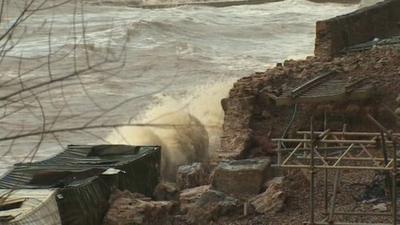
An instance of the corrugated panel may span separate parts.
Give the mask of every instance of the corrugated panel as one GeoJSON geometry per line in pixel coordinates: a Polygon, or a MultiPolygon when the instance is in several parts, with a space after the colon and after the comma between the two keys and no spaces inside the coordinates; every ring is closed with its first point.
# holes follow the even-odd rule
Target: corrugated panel
{"type": "Polygon", "coordinates": [[[8,214],[16,216],[13,220],[6,222],[2,222],[6,225],[61,225],[61,221],[55,197],[56,195],[56,190],[43,189],[29,190],[17,190],[13,191],[9,190],[0,190],[0,196],[6,195],[8,200],[17,199],[25,199],[23,203],[20,208],[5,211],[1,211],[0,215],[4,215],[8,214]]]}
{"type": "Polygon", "coordinates": [[[159,146],[138,146],[116,145],[83,146],[82,146],[70,145],[67,150],[49,159],[43,161],[23,164],[16,164],[12,170],[2,178],[0,180],[0,189],[23,188],[50,188],[57,187],[59,179],[52,184],[42,185],[31,185],[30,183],[35,174],[50,172],[63,172],[67,171],[71,173],[84,173],[91,170],[97,169],[99,170],[98,175],[102,171],[110,168],[122,166],[133,162],[141,158],[160,150],[159,146]],[[111,152],[114,150],[118,152],[121,149],[125,150],[125,154],[119,154],[115,155],[111,154],[105,155],[95,155],[96,149],[105,150],[111,152]]]}
{"type": "Polygon", "coordinates": [[[87,180],[83,183],[76,187],[71,187],[63,189],[60,189],[59,194],[62,198],[58,200],[58,206],[60,210],[60,216],[64,224],[71,225],[96,225],[101,224],[104,216],[109,206],[108,200],[111,193],[112,186],[110,186],[101,179],[97,177],[95,178],[91,178],[87,180]]]}
{"type": "MultiPolygon", "coordinates": [[[[115,188],[151,195],[155,187],[159,183],[160,161],[161,155],[159,146],[104,146],[69,146],[67,150],[47,160],[28,164],[17,164],[7,175],[0,179],[0,188],[5,188],[16,189],[23,188],[30,189],[51,188],[57,187],[57,198],[53,201],[57,201],[57,208],[52,207],[54,202],[50,202],[51,206],[47,212],[52,212],[56,214],[54,218],[46,216],[46,210],[37,214],[42,216],[34,217],[26,216],[27,223],[9,224],[12,225],[24,225],[28,224],[39,225],[59,225],[56,218],[61,219],[62,225],[96,225],[100,224],[108,207],[108,201],[111,191],[115,188]],[[110,168],[115,168],[124,171],[123,173],[118,173],[110,175],[103,175],[102,172],[110,168]],[[56,212],[53,210],[60,209],[56,212]]],[[[28,190],[27,195],[31,194],[28,190]]]]}

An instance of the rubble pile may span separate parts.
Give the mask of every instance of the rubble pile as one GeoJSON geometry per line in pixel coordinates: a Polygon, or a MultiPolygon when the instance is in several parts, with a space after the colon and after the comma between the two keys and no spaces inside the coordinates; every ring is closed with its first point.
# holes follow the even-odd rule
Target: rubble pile
{"type": "MultiPolygon", "coordinates": [[[[400,85],[400,49],[394,47],[387,46],[383,47],[377,47],[367,51],[351,53],[333,58],[327,59],[323,59],[315,57],[308,57],[304,60],[287,60],[281,64],[264,72],[260,72],[241,79],[236,82],[230,92],[229,97],[221,101],[225,114],[224,123],[220,154],[235,157],[240,156],[245,150],[250,148],[254,144],[253,135],[266,137],[269,134],[274,137],[282,135],[293,113],[293,108],[286,106],[276,107],[268,95],[270,93],[278,96],[284,92],[298,86],[307,81],[328,71],[334,71],[350,80],[363,77],[374,82],[384,97],[380,100],[395,110],[398,106],[395,101],[399,93],[398,88],[400,85]]],[[[298,110],[297,121],[302,121],[302,116],[307,116],[307,110],[298,110]]],[[[294,128],[303,126],[299,123],[293,123],[294,128]]]]}
{"type": "Polygon", "coordinates": [[[142,225],[165,224],[169,217],[168,217],[173,211],[176,207],[176,203],[169,201],[153,201],[149,198],[137,193],[131,193],[128,191],[121,191],[117,190],[110,198],[110,208],[107,213],[104,219],[103,225],[127,225],[138,224],[142,225]]]}
{"type": "Polygon", "coordinates": [[[117,190],[110,198],[110,208],[105,217],[103,225],[129,225],[134,224],[143,225],[174,224],[178,225],[183,224],[187,225],[220,224],[221,217],[229,219],[246,214],[262,214],[278,212],[283,206],[286,196],[283,190],[282,178],[272,178],[271,159],[267,157],[253,159],[224,161],[219,163],[209,178],[204,166],[199,163],[181,166],[177,174],[177,183],[161,182],[155,189],[153,196],[154,200],[140,194],[117,190]]]}

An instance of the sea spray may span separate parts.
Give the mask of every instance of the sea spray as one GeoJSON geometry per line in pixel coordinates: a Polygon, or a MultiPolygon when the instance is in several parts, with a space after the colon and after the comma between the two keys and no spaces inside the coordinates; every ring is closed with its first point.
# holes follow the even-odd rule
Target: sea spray
{"type": "Polygon", "coordinates": [[[145,127],[126,127],[120,128],[109,135],[108,139],[111,143],[116,144],[145,145],[162,145],[162,177],[166,180],[174,180],[177,167],[186,164],[194,162],[207,162],[214,156],[215,150],[219,148],[220,143],[219,138],[222,132],[223,116],[223,111],[220,103],[221,99],[227,97],[229,91],[235,79],[230,79],[195,88],[188,97],[178,98],[167,96],[157,96],[160,100],[158,104],[148,109],[143,115],[131,122],[168,125],[160,127],[151,126],[145,127]]]}

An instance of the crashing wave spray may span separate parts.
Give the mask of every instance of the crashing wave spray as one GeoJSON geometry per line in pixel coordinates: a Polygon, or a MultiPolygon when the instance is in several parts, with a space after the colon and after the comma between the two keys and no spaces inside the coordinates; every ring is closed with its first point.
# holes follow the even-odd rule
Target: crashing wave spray
{"type": "Polygon", "coordinates": [[[207,162],[212,157],[219,145],[219,138],[222,130],[223,116],[223,111],[220,104],[220,100],[227,96],[234,80],[229,80],[210,85],[198,87],[192,93],[192,95],[183,99],[178,99],[168,96],[158,96],[161,102],[148,110],[141,117],[132,122],[142,123],[171,125],[166,127],[123,127],[115,131],[108,137],[108,141],[114,144],[147,145],[162,145],[162,178],[166,180],[174,180],[177,167],[181,165],[193,162],[207,162]]]}
{"type": "Polygon", "coordinates": [[[382,0],[361,0],[360,4],[360,8],[362,8],[370,6],[378,3],[384,1],[382,0]]]}

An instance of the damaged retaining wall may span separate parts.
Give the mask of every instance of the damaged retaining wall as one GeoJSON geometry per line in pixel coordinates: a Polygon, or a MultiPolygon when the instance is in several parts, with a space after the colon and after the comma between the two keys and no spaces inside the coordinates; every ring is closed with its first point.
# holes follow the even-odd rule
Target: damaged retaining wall
{"type": "Polygon", "coordinates": [[[287,60],[282,64],[261,73],[256,73],[238,80],[230,91],[229,96],[221,101],[225,114],[224,118],[223,133],[221,140],[221,149],[218,153],[221,158],[232,157],[247,158],[242,153],[261,147],[261,143],[255,141],[253,137],[266,140],[270,137],[274,138],[283,136],[284,132],[289,126],[289,121],[293,118],[294,106],[278,106],[268,97],[267,93],[272,93],[278,96],[283,92],[298,86],[327,71],[338,71],[340,75],[349,79],[366,78],[377,85],[382,93],[377,96],[375,100],[361,101],[357,104],[349,102],[342,103],[300,104],[297,109],[295,118],[287,133],[287,137],[296,137],[295,131],[309,129],[309,119],[311,114],[315,115],[316,120],[315,129],[323,131],[323,110],[330,114],[329,127],[333,130],[341,130],[344,122],[348,125],[348,130],[355,131],[377,131],[375,126],[363,117],[365,110],[369,112],[387,127],[394,130],[398,130],[392,120],[392,116],[388,115],[377,103],[382,103],[394,109],[399,106],[395,99],[399,95],[400,79],[400,47],[386,46],[376,48],[363,52],[353,52],[343,56],[336,57],[331,60],[322,60],[316,57],[309,57],[304,60],[287,60]],[[346,118],[341,117],[346,114],[346,118]]]}
{"type": "Polygon", "coordinates": [[[316,27],[315,56],[320,57],[330,57],[337,54],[344,48],[357,44],[373,40],[375,38],[383,38],[398,34],[400,34],[400,0],[387,0],[372,6],[361,9],[349,14],[317,22],[316,27]]]}

